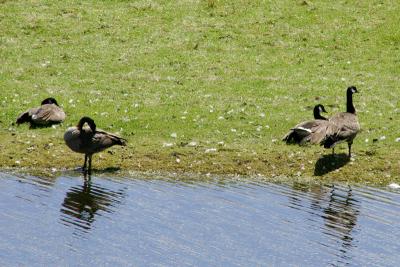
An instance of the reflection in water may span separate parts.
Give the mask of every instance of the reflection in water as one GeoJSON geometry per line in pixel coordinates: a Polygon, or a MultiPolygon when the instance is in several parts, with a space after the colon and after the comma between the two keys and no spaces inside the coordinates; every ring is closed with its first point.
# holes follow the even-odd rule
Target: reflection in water
{"type": "Polygon", "coordinates": [[[75,177],[59,177],[52,182],[44,182],[34,177],[0,176],[0,266],[32,265],[39,266],[55,265],[76,266],[110,265],[125,266],[363,266],[398,266],[398,256],[400,232],[399,216],[400,212],[400,195],[398,191],[394,192],[368,187],[324,186],[296,183],[292,186],[258,181],[251,182],[241,181],[192,182],[188,183],[157,179],[105,179],[97,176],[91,182],[75,177]]]}
{"type": "Polygon", "coordinates": [[[91,229],[91,225],[95,220],[95,214],[101,211],[109,212],[113,212],[113,208],[114,204],[119,204],[124,195],[124,190],[117,191],[113,191],[94,184],[92,182],[90,178],[86,179],[85,177],[83,186],[74,186],[67,192],[61,207],[60,211],[62,215],[61,219],[64,224],[74,226],[80,228],[86,232],[91,229]]]}
{"type": "Polygon", "coordinates": [[[357,218],[360,212],[361,207],[357,200],[353,196],[351,187],[340,187],[332,185],[332,187],[312,186],[310,189],[312,198],[310,204],[310,208],[318,213],[322,213],[320,215],[324,220],[324,225],[322,232],[327,235],[328,238],[333,237],[338,241],[340,246],[336,246],[339,252],[338,255],[342,260],[347,260],[344,262],[348,262],[351,259],[346,255],[353,245],[352,244],[353,238],[352,233],[357,223],[357,218]]]}
{"type": "Polygon", "coordinates": [[[359,213],[360,205],[356,202],[359,202],[353,198],[352,190],[351,187],[337,189],[333,186],[329,196],[328,205],[324,210],[324,214],[325,224],[327,228],[334,230],[336,234],[342,241],[342,249],[339,250],[344,254],[352,247],[352,232],[357,222],[357,217],[359,213]]]}

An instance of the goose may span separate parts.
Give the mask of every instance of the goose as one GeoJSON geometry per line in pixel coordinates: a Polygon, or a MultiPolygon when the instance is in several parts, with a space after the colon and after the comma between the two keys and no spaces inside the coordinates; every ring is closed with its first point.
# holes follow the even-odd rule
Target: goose
{"type": "Polygon", "coordinates": [[[120,137],[111,133],[106,132],[96,128],[94,120],[89,117],[82,117],[79,121],[78,126],[68,128],[64,135],[64,140],[67,146],[73,151],[79,153],[85,154],[85,159],[84,164],[82,169],[90,174],[91,170],[92,160],[92,154],[100,152],[110,147],[115,145],[126,146],[127,140],[120,137]],[[89,127],[83,126],[87,123],[89,127]],[[88,161],[88,169],[86,169],[87,165],[88,161]]]}
{"type": "Polygon", "coordinates": [[[32,108],[24,112],[19,115],[16,121],[17,125],[27,122],[30,122],[31,127],[38,126],[49,126],[60,123],[64,121],[66,116],[64,111],[60,108],[57,102],[54,98],[50,97],[43,100],[40,107],[32,108]]]}
{"type": "Polygon", "coordinates": [[[332,154],[334,154],[334,148],[336,144],[346,141],[348,144],[348,157],[351,158],[351,148],[353,141],[357,134],[360,130],[360,126],[358,121],[356,112],[355,108],[353,104],[353,94],[358,92],[356,86],[351,86],[347,88],[346,95],[347,99],[346,106],[346,112],[337,113],[329,119],[329,122],[326,126],[325,133],[325,137],[319,143],[325,147],[323,148],[332,148],[332,154]]]}
{"type": "Polygon", "coordinates": [[[328,119],[321,115],[321,112],[327,112],[322,104],[317,104],[313,110],[314,120],[306,121],[300,123],[294,127],[284,136],[282,140],[288,144],[296,144],[303,145],[308,142],[317,143],[313,140],[317,138],[317,134],[315,134],[315,130],[320,128],[319,126],[327,123],[328,119]]]}

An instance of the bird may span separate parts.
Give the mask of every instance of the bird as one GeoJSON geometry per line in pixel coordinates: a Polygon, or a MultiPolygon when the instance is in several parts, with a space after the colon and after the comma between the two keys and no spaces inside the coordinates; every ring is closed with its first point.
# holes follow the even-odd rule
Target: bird
{"type": "Polygon", "coordinates": [[[324,148],[332,148],[332,153],[334,156],[334,147],[339,143],[344,142],[348,142],[348,157],[351,158],[351,148],[354,139],[360,130],[360,125],[357,117],[356,110],[353,104],[353,94],[359,92],[355,86],[351,86],[347,88],[346,95],[347,100],[346,105],[346,112],[341,112],[336,114],[329,118],[329,123],[323,126],[327,127],[321,131],[325,131],[325,136],[321,139],[320,144],[324,146],[324,148]]]}
{"type": "Polygon", "coordinates": [[[17,125],[27,122],[29,122],[31,127],[41,126],[43,127],[50,126],[54,124],[58,124],[64,121],[66,116],[62,108],[60,108],[57,102],[54,98],[50,97],[43,100],[40,107],[31,108],[24,112],[19,115],[16,121],[17,125]]]}
{"type": "Polygon", "coordinates": [[[309,142],[312,143],[316,143],[315,139],[320,135],[315,131],[322,128],[319,126],[326,124],[328,120],[327,118],[321,115],[321,111],[326,113],[325,107],[321,104],[317,104],[313,110],[314,120],[302,122],[295,126],[284,136],[282,140],[288,144],[294,144],[303,145],[309,142]]]}
{"type": "Polygon", "coordinates": [[[82,169],[84,172],[91,173],[92,159],[93,154],[100,152],[110,147],[115,145],[126,146],[127,140],[116,135],[96,128],[94,120],[89,117],[85,116],[80,119],[78,125],[75,127],[71,127],[67,129],[64,135],[64,140],[67,146],[73,151],[79,153],[85,154],[85,160],[82,169]],[[88,126],[84,125],[87,124],[88,126]]]}

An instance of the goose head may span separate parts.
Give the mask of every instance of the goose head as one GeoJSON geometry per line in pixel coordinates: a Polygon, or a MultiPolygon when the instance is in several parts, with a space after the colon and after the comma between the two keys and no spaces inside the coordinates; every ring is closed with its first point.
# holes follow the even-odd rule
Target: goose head
{"type": "Polygon", "coordinates": [[[41,105],[50,104],[56,104],[54,105],[59,106],[57,102],[54,98],[51,97],[49,98],[44,99],[41,103],[41,105]]]}
{"type": "Polygon", "coordinates": [[[77,128],[81,131],[84,124],[86,123],[88,124],[92,131],[93,132],[97,131],[96,130],[96,125],[94,121],[94,120],[89,117],[85,117],[87,116],[83,117],[82,117],[79,122],[77,126],[77,128]]]}
{"type": "Polygon", "coordinates": [[[315,120],[316,119],[321,119],[325,120],[327,119],[320,114],[322,113],[326,113],[326,111],[323,105],[321,104],[319,104],[315,106],[313,112],[315,120]]]}
{"type": "Polygon", "coordinates": [[[351,95],[355,93],[358,93],[358,91],[356,87],[355,86],[352,86],[348,87],[347,91],[347,95],[351,95]]]}

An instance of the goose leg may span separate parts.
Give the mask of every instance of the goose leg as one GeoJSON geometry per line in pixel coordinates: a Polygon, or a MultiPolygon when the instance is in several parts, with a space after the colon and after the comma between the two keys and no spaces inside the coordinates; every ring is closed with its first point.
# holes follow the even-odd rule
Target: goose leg
{"type": "Polygon", "coordinates": [[[332,155],[334,156],[335,155],[334,148],[332,148],[332,155]]]}
{"type": "Polygon", "coordinates": [[[92,160],[92,155],[91,154],[87,157],[89,157],[89,164],[88,173],[90,176],[91,172],[92,160]]]}
{"type": "Polygon", "coordinates": [[[86,171],[87,165],[87,161],[88,157],[86,153],[85,155],[84,164],[82,168],[83,171],[86,171]]]}
{"type": "Polygon", "coordinates": [[[352,142],[349,142],[348,145],[349,152],[348,157],[351,158],[351,150],[352,142]]]}

